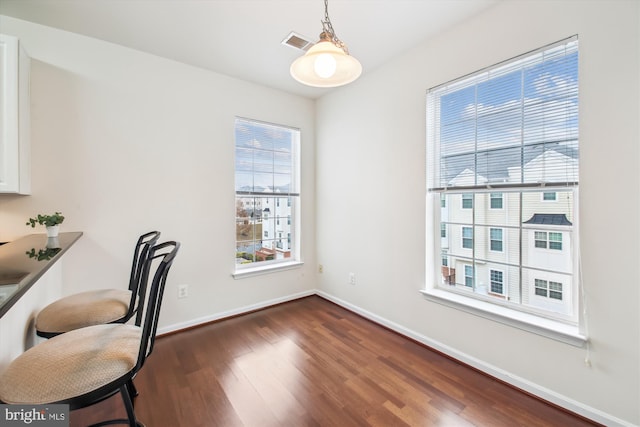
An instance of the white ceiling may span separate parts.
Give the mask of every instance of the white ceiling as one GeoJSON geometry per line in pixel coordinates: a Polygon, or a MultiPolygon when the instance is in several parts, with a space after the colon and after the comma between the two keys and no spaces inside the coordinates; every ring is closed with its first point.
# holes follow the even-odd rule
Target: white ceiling
{"type": "MultiPolygon", "coordinates": [[[[289,66],[302,52],[280,43],[292,31],[316,41],[322,29],[321,21],[324,17],[324,0],[0,0],[0,14],[34,22],[93,37],[242,79],[307,97],[316,98],[331,90],[306,87],[289,76],[289,66]]],[[[502,0],[329,0],[329,16],[337,36],[348,46],[350,53],[362,63],[363,75],[430,37],[502,0]]]]}

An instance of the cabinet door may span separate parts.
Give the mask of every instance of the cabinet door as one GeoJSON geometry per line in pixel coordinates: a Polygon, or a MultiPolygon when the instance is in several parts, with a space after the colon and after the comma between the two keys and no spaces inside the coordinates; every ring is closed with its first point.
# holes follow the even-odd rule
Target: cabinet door
{"type": "Polygon", "coordinates": [[[0,193],[30,194],[30,156],[29,85],[29,59],[19,43],[16,37],[0,34],[0,193]]]}

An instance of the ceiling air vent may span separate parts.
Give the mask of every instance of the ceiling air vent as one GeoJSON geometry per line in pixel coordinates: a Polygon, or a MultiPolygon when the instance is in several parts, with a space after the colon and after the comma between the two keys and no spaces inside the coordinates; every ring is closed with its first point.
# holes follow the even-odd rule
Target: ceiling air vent
{"type": "Polygon", "coordinates": [[[294,32],[290,32],[281,43],[287,46],[304,51],[307,51],[310,47],[314,45],[314,43],[306,37],[301,35],[294,32]]]}

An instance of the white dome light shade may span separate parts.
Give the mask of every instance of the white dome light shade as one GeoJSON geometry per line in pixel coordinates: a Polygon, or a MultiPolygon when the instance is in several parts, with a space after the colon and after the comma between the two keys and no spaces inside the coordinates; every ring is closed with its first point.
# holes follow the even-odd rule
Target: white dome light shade
{"type": "Polygon", "coordinates": [[[290,72],[293,78],[305,85],[317,87],[335,87],[344,85],[354,81],[362,74],[362,67],[358,60],[346,53],[331,41],[321,40],[309,49],[307,53],[293,62],[290,68],[290,72]]]}

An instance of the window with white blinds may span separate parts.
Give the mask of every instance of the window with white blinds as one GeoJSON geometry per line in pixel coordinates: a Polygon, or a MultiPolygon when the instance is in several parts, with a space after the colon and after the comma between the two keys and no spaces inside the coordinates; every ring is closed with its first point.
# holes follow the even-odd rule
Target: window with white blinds
{"type": "Polygon", "coordinates": [[[235,182],[236,204],[236,271],[250,268],[271,267],[275,264],[299,260],[299,245],[297,237],[299,204],[299,155],[300,131],[293,128],[241,118],[235,118],[235,182]]]}
{"type": "Polygon", "coordinates": [[[437,286],[442,289],[574,324],[577,320],[576,232],[577,228],[576,212],[579,170],[578,103],[578,40],[575,36],[428,90],[427,97],[427,188],[433,210],[427,213],[434,229],[447,228],[447,235],[435,240],[434,260],[426,260],[440,265],[444,253],[449,265],[435,273],[437,286]],[[543,295],[536,283],[559,283],[563,291],[554,293],[554,299],[543,295]],[[501,292],[497,292],[497,271],[500,272],[501,292]]]}

